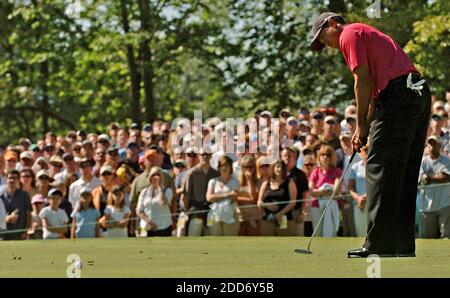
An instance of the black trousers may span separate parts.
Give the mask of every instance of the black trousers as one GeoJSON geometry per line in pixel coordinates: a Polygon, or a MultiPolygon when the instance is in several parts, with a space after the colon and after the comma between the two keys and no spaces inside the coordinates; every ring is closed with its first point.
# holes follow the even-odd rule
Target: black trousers
{"type": "MultiPolygon", "coordinates": [[[[376,102],[376,108],[374,118],[370,130],[368,160],[366,170],[366,184],[369,222],[368,223],[368,233],[364,246],[372,251],[382,253],[410,253],[415,251],[415,216],[417,187],[419,171],[424,149],[431,109],[431,97],[429,89],[425,82],[421,91],[421,95],[406,87],[407,76],[402,76],[391,81],[384,91],[380,95],[376,102]]],[[[413,74],[413,82],[420,81],[419,75],[413,74]]]]}

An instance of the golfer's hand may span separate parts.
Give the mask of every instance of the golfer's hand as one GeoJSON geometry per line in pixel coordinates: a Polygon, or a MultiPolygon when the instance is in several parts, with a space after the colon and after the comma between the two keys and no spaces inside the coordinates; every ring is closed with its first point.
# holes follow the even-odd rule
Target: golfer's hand
{"type": "Polygon", "coordinates": [[[367,140],[369,135],[369,129],[368,125],[358,125],[354,134],[352,138],[352,146],[354,151],[360,152],[363,147],[367,144],[367,140]]]}

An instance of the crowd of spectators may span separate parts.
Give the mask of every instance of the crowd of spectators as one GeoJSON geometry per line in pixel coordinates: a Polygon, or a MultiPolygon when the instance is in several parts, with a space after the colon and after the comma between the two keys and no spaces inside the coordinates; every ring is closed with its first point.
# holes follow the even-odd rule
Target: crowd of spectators
{"type": "MultiPolygon", "coordinates": [[[[325,237],[346,236],[365,237],[367,230],[367,220],[365,184],[365,163],[368,157],[367,146],[359,153],[347,173],[341,186],[338,181],[352,154],[351,140],[356,125],[356,106],[348,105],[341,116],[333,107],[310,109],[303,107],[295,111],[287,107],[274,116],[271,111],[257,111],[253,119],[260,134],[262,121],[268,125],[261,131],[268,135],[264,142],[253,130],[237,131],[226,126],[216,117],[199,124],[192,121],[189,133],[180,137],[185,126],[157,120],[142,126],[135,122],[129,127],[123,127],[117,123],[111,123],[107,132],[91,133],[81,130],[59,135],[48,131],[42,139],[32,140],[23,137],[15,143],[0,148],[0,240],[106,237],[201,236],[309,236],[316,226],[331,193],[337,188],[338,195],[327,210],[316,235],[325,237]],[[197,146],[195,136],[204,140],[218,132],[223,132],[220,138],[216,138],[206,146],[197,146]],[[276,133],[271,125],[275,118],[279,124],[276,133]],[[277,143],[270,136],[277,136],[277,143]],[[231,142],[232,150],[226,145],[231,142]]],[[[450,236],[450,123],[448,119],[450,95],[447,91],[447,102],[435,100],[431,112],[429,132],[422,161],[417,200],[417,232],[419,237],[438,238],[450,236]]]]}

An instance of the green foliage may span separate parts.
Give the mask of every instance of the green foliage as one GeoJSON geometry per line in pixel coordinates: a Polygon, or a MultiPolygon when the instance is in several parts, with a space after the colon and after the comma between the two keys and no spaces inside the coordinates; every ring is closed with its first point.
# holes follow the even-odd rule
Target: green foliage
{"type": "MultiPolygon", "coordinates": [[[[0,144],[15,143],[22,135],[37,140],[48,129],[61,134],[69,129],[82,128],[91,131],[104,131],[108,123],[116,121],[125,125],[131,123],[132,113],[130,95],[131,80],[126,47],[132,45],[137,66],[145,65],[151,72],[152,92],[155,102],[157,118],[168,120],[177,117],[193,117],[193,109],[202,109],[204,118],[216,115],[220,117],[246,117],[261,107],[276,110],[286,106],[296,109],[304,105],[315,107],[323,105],[334,105],[341,109],[353,96],[353,80],[339,51],[326,50],[319,54],[309,50],[310,28],[314,16],[323,11],[333,9],[343,14],[349,22],[359,21],[369,23],[390,35],[407,50],[421,71],[428,77],[434,92],[440,94],[448,87],[449,51],[449,2],[443,0],[383,1],[381,19],[369,19],[366,14],[367,1],[271,0],[195,0],[149,1],[150,11],[145,31],[142,26],[138,1],[125,0],[128,14],[129,30],[124,32],[120,1],[99,0],[83,1],[79,18],[66,14],[67,0],[47,1],[0,1],[0,125],[3,129],[0,138],[0,144]],[[141,45],[147,43],[151,52],[151,61],[143,61],[141,45]]],[[[144,83],[140,80],[139,118],[145,120],[144,83]]]]}

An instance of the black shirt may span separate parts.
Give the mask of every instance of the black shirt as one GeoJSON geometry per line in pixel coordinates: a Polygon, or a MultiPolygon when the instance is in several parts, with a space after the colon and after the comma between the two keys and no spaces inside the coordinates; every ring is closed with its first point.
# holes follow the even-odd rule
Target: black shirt
{"type": "Polygon", "coordinates": [[[294,208],[296,210],[300,209],[302,205],[303,194],[308,191],[308,180],[305,173],[301,170],[296,167],[294,167],[291,171],[288,176],[288,178],[292,179],[295,183],[297,188],[297,195],[296,199],[297,201],[294,208]]]}

